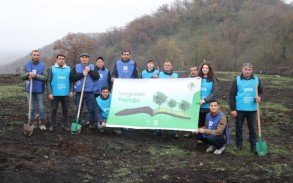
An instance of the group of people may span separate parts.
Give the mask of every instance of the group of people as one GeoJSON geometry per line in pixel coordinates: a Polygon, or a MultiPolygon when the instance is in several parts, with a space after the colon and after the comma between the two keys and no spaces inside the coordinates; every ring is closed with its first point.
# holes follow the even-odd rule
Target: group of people
{"type": "MultiPolygon", "coordinates": [[[[50,131],[55,131],[57,126],[56,119],[56,115],[59,103],[61,103],[62,109],[62,120],[61,122],[63,130],[70,131],[70,124],[68,121],[68,115],[69,97],[75,97],[76,113],[78,113],[78,106],[81,105],[80,111],[81,113],[85,102],[89,115],[89,129],[98,128],[100,132],[104,132],[112,98],[111,93],[112,85],[116,78],[140,78],[144,79],[153,78],[178,78],[180,75],[172,71],[172,62],[167,59],[164,63],[163,70],[155,69],[155,61],[150,59],[147,63],[147,68],[141,72],[141,76],[139,76],[136,62],[131,57],[129,49],[121,51],[121,59],[115,62],[112,73],[105,66],[103,57],[97,57],[95,65],[90,63],[90,55],[86,53],[80,53],[80,63],[71,68],[65,63],[65,55],[61,54],[57,54],[55,64],[47,69],[45,63],[40,60],[40,52],[34,49],[31,53],[31,60],[25,63],[20,77],[25,80],[27,97],[28,101],[30,96],[30,84],[32,84],[32,106],[30,123],[35,129],[38,125],[41,130],[46,130],[46,121],[44,100],[45,86],[46,85],[48,96],[51,102],[51,122],[50,131]],[[36,116],[36,102],[39,110],[39,117],[36,116]]],[[[218,80],[210,63],[205,62],[198,68],[192,65],[189,77],[201,77],[201,93],[198,129],[192,133],[186,133],[183,137],[189,137],[193,136],[202,142],[210,145],[205,152],[212,152],[215,154],[221,154],[225,148],[225,144],[229,144],[230,138],[229,139],[228,118],[221,111],[217,99],[219,92],[218,80]]],[[[253,74],[253,65],[250,63],[244,63],[242,67],[242,73],[233,80],[230,91],[229,97],[230,101],[231,115],[236,118],[236,144],[235,151],[242,150],[243,140],[242,130],[245,118],[248,124],[250,145],[252,153],[256,153],[256,123],[257,105],[261,100],[260,96],[263,92],[262,84],[259,78],[253,74]]],[[[176,139],[180,138],[178,131],[172,131],[172,137],[176,139]]],[[[156,135],[162,135],[163,130],[155,130],[156,135]]],[[[120,134],[122,133],[121,129],[114,129],[115,133],[120,134]]],[[[78,123],[81,124],[81,117],[78,117],[78,123]]]]}

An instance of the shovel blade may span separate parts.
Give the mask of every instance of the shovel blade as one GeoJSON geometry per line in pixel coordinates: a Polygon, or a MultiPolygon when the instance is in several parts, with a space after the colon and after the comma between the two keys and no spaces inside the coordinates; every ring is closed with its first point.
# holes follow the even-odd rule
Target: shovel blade
{"type": "Polygon", "coordinates": [[[256,143],[256,148],[258,156],[265,156],[267,153],[267,146],[266,142],[261,140],[261,139],[260,137],[259,142],[256,143]]]}
{"type": "Polygon", "coordinates": [[[81,130],[81,125],[77,123],[72,123],[71,128],[71,134],[79,134],[81,130]]]}
{"type": "Polygon", "coordinates": [[[23,132],[25,136],[31,136],[33,132],[33,126],[32,126],[28,124],[24,124],[23,132]]]}

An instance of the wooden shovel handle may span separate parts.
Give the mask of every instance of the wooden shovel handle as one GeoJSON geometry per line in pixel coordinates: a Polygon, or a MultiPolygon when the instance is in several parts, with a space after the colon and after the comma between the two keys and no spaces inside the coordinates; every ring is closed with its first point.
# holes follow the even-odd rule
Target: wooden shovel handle
{"type": "Polygon", "coordinates": [[[29,109],[28,113],[29,111],[28,118],[28,125],[30,123],[31,119],[31,115],[32,101],[32,90],[33,82],[31,78],[30,81],[30,86],[29,101],[29,109]]]}
{"type": "MultiPolygon", "coordinates": [[[[260,113],[259,104],[257,101],[257,115],[258,129],[258,134],[260,138],[261,136],[261,130],[260,117],[260,113]]],[[[258,85],[256,85],[256,97],[258,97],[258,85]]]]}
{"type": "Polygon", "coordinates": [[[80,115],[80,111],[83,98],[84,89],[86,81],[86,76],[84,76],[84,79],[81,92],[81,96],[80,97],[78,109],[77,117],[78,119],[80,115]]]}

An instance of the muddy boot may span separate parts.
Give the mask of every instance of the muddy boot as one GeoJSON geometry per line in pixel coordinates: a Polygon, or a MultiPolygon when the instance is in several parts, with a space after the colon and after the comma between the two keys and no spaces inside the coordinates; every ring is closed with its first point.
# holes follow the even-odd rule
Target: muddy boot
{"type": "Polygon", "coordinates": [[[45,125],[46,124],[46,120],[42,119],[44,120],[40,120],[39,123],[39,127],[41,131],[45,130],[44,131],[47,129],[45,125]]]}

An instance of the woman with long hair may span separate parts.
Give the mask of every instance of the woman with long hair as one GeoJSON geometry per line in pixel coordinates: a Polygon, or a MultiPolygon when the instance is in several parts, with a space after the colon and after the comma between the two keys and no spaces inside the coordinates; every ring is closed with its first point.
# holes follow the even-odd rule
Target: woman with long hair
{"type": "Polygon", "coordinates": [[[209,105],[210,101],[214,100],[217,98],[219,91],[218,83],[218,79],[216,78],[215,73],[212,67],[209,63],[206,62],[202,64],[199,70],[198,76],[202,78],[201,85],[201,93],[200,106],[199,121],[198,126],[199,128],[204,126],[205,125],[205,121],[206,115],[209,111],[209,105]]]}

